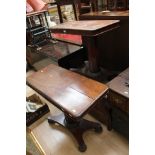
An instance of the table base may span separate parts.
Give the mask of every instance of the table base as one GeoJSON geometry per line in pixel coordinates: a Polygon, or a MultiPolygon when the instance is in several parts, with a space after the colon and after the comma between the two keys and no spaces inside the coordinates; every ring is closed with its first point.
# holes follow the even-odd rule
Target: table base
{"type": "Polygon", "coordinates": [[[72,134],[76,140],[79,146],[79,148],[78,146],[79,151],[83,152],[86,151],[87,147],[84,141],[82,136],[85,131],[92,129],[96,132],[98,133],[102,132],[102,128],[100,124],[95,122],[89,121],[85,119],[81,118],[80,120],[74,120],[69,117],[66,115],[62,113],[63,114],[61,114],[57,116],[52,116],[48,117],[48,122],[51,123],[57,123],[62,126],[68,129],[72,134]]]}

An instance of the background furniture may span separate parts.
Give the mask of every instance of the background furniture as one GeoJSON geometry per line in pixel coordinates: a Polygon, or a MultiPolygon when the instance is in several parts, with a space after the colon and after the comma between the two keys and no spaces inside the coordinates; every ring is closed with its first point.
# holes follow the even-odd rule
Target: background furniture
{"type": "Polygon", "coordinates": [[[27,44],[34,46],[38,46],[39,44],[43,44],[49,40],[50,38],[51,40],[51,35],[49,29],[48,23],[46,15],[47,11],[45,10],[43,10],[41,11],[29,13],[26,14],[26,27],[27,25],[26,34],[26,39],[27,43],[25,44],[29,45],[27,44]]]}
{"type": "Polygon", "coordinates": [[[91,115],[102,122],[107,126],[109,130],[114,129],[119,132],[127,138],[129,138],[129,70],[128,68],[122,72],[116,77],[106,84],[109,86],[109,93],[106,95],[108,96],[107,101],[97,104],[90,112],[91,115]]]}
{"type": "Polygon", "coordinates": [[[61,41],[57,41],[54,43],[50,42],[47,44],[38,48],[26,46],[26,57],[28,64],[36,70],[37,70],[41,67],[44,67],[50,63],[58,64],[60,60],[60,65],[63,58],[67,60],[67,64],[69,64],[69,68],[77,67],[82,65],[84,60],[86,59],[86,52],[85,48],[73,44],[67,43],[61,41]]]}
{"type": "Polygon", "coordinates": [[[118,76],[108,83],[108,85],[110,89],[108,100],[109,102],[112,106],[111,116],[112,118],[112,128],[113,128],[117,131],[124,135],[125,137],[129,138],[129,68],[127,68],[127,69],[118,75],[118,76]]]}
{"type": "Polygon", "coordinates": [[[112,11],[113,10],[128,10],[129,8],[129,0],[107,0],[107,9],[112,11]]]}
{"type": "Polygon", "coordinates": [[[77,0],[78,9],[79,15],[91,12],[92,11],[98,11],[98,0],[77,0]]]}
{"type": "Polygon", "coordinates": [[[105,11],[96,11],[84,14],[79,16],[79,19],[82,20],[123,20],[121,21],[126,20],[130,19],[129,18],[129,10],[124,10],[126,11],[107,11],[109,12],[105,11]]]}
{"type": "Polygon", "coordinates": [[[52,116],[48,118],[48,122],[51,123],[57,123],[67,128],[72,134],[78,143],[80,152],[84,152],[87,148],[82,136],[84,132],[88,130],[93,129],[97,132],[101,132],[102,128],[99,123],[92,122],[82,118],[98,101],[102,101],[107,92],[108,88],[107,86],[103,84],[80,75],[67,70],[52,64],[43,69],[31,75],[27,78],[27,83],[30,87],[36,91],[51,103],[61,110],[62,112],[64,112],[57,116],[52,116]]]}
{"type": "MultiPolygon", "coordinates": [[[[26,33],[26,58],[28,65],[29,66],[33,66],[34,70],[38,68],[38,62],[42,63],[40,65],[41,66],[45,67],[44,66],[50,63],[53,63],[58,64],[59,59],[60,59],[68,55],[70,55],[69,58],[73,59],[72,58],[73,56],[72,55],[75,51],[76,52],[77,58],[73,60],[79,64],[81,63],[81,59],[79,60],[76,59],[78,58],[82,58],[85,53],[86,53],[85,49],[81,46],[56,40],[51,37],[51,32],[49,31],[48,22],[46,18],[47,11],[45,10],[44,10],[36,12],[28,13],[26,17],[27,30],[26,33]],[[45,61],[45,64],[42,64],[44,63],[45,61]]],[[[74,63],[69,59],[68,58],[68,62],[72,62],[70,64],[70,68],[74,63]]]]}
{"type": "Polygon", "coordinates": [[[55,0],[57,5],[59,17],[60,19],[60,23],[63,23],[63,18],[62,13],[61,6],[68,5],[72,5],[73,11],[74,17],[75,15],[75,20],[77,20],[77,16],[75,2],[74,0],[55,0]]]}
{"type": "Polygon", "coordinates": [[[100,57],[100,65],[104,68],[109,70],[122,71],[128,67],[129,65],[129,11],[127,10],[125,11],[116,11],[104,12],[99,11],[97,12],[93,12],[81,15],[79,17],[80,20],[120,20],[120,27],[115,31],[108,32],[107,35],[105,35],[98,40],[100,50],[102,51],[100,57]],[[104,47],[103,45],[104,43],[104,47]]]}
{"type": "Polygon", "coordinates": [[[86,13],[91,12],[91,7],[90,0],[78,0],[78,7],[79,15],[86,13]]]}
{"type": "MultiPolygon", "coordinates": [[[[53,6],[54,5],[58,6],[57,7],[58,14],[60,23],[67,22],[68,22],[68,18],[72,18],[67,16],[74,16],[74,19],[69,19],[72,20],[77,20],[78,18],[77,16],[76,1],[72,0],[55,0],[57,1],[53,3],[49,3],[49,5],[53,6]],[[72,7],[72,10],[74,11],[70,12],[64,11],[64,7],[67,6],[67,5],[72,7]]],[[[66,34],[62,34],[52,33],[52,37],[57,39],[58,40],[67,42],[72,43],[78,45],[82,45],[82,42],[81,35],[66,34]]]]}
{"type": "MultiPolygon", "coordinates": [[[[57,25],[51,28],[51,31],[54,33],[74,34],[78,34],[82,35],[82,41],[85,48],[86,46],[87,53],[88,51],[89,68],[90,72],[95,73],[99,72],[100,70],[99,65],[100,67],[99,60],[100,49],[98,46],[98,39],[100,39],[100,37],[105,35],[108,31],[112,31],[118,28],[119,26],[119,21],[117,20],[105,20],[107,21],[99,20],[96,20],[92,21],[76,21],[64,23],[57,25]]],[[[102,44],[103,46],[103,43],[102,44]]]]}

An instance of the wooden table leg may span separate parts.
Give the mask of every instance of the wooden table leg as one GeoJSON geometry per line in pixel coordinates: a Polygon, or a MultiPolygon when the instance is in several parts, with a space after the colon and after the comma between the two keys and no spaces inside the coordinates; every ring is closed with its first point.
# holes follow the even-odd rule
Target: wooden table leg
{"type": "Polygon", "coordinates": [[[91,37],[87,36],[82,36],[82,41],[84,46],[86,47],[88,54],[89,68],[90,72],[94,73],[98,73],[100,71],[99,64],[99,51],[97,47],[97,40],[95,36],[91,37]]]}
{"type": "Polygon", "coordinates": [[[83,139],[83,137],[82,137],[84,132],[88,130],[93,129],[94,131],[99,133],[102,132],[102,128],[100,124],[95,122],[89,121],[82,118],[79,120],[74,120],[67,116],[62,113],[63,114],[61,114],[57,116],[52,116],[48,117],[48,122],[51,123],[57,123],[66,128],[72,133],[77,142],[79,146],[80,147],[78,147],[81,152],[82,152],[86,151],[87,147],[83,139]]]}

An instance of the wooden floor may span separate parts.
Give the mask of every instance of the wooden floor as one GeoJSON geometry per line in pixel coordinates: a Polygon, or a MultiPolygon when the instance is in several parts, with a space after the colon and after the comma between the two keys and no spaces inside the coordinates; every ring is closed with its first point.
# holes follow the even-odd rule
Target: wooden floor
{"type": "MultiPolygon", "coordinates": [[[[51,115],[49,113],[30,127],[31,129],[31,134],[39,145],[42,151],[42,154],[49,155],[78,155],[82,154],[89,155],[128,155],[129,153],[129,149],[128,140],[126,139],[118,133],[113,130],[112,131],[108,131],[104,125],[102,125],[103,129],[103,132],[99,134],[92,131],[87,131],[84,135],[84,140],[87,146],[87,148],[86,152],[82,153],[78,151],[76,142],[72,136],[67,130],[60,126],[56,125],[49,125],[47,121],[47,115],[51,115]]],[[[44,99],[42,98],[49,106],[52,115],[54,115],[60,113],[60,111],[55,107],[44,99]]],[[[27,86],[27,96],[29,96],[35,92],[32,89],[27,86]]],[[[89,115],[86,115],[85,118],[89,120],[98,121],[89,115]]]]}

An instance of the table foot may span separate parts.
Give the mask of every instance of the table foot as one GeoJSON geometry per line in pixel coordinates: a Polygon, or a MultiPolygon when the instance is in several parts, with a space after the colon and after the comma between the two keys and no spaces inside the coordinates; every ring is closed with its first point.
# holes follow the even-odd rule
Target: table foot
{"type": "Polygon", "coordinates": [[[57,123],[66,128],[70,131],[76,140],[79,146],[78,147],[79,151],[83,152],[86,151],[87,147],[84,141],[82,136],[85,131],[93,129],[94,131],[98,133],[102,132],[102,128],[100,124],[95,122],[90,121],[82,118],[79,120],[74,120],[70,118],[62,113],[63,114],[61,114],[57,116],[52,116],[48,117],[48,122],[51,123],[57,123]]]}

